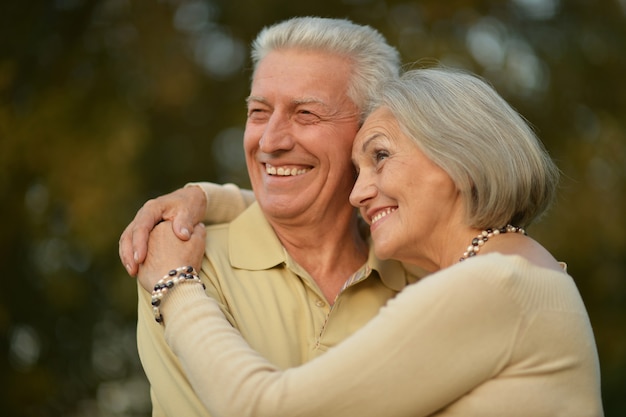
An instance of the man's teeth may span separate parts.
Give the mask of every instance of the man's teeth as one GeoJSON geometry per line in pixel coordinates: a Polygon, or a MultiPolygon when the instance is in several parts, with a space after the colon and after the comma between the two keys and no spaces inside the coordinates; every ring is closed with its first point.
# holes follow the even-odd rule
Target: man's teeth
{"type": "Polygon", "coordinates": [[[309,171],[306,169],[290,168],[280,167],[276,167],[266,164],[266,170],[267,174],[271,175],[286,176],[294,176],[303,174],[309,171]]]}
{"type": "Polygon", "coordinates": [[[373,216],[371,220],[371,223],[374,223],[381,219],[389,214],[390,214],[396,210],[395,208],[387,208],[387,209],[380,212],[373,216]]]}

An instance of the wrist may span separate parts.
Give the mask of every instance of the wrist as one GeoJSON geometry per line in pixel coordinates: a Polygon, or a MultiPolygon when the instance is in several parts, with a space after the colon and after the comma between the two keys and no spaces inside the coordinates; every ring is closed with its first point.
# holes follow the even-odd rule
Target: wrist
{"type": "Polygon", "coordinates": [[[199,283],[205,290],[205,286],[200,279],[198,274],[192,266],[183,266],[169,271],[165,276],[154,285],[151,296],[151,302],[153,309],[153,314],[156,322],[162,324],[163,324],[163,317],[160,308],[168,293],[174,290],[178,286],[189,283],[199,283]]]}
{"type": "Polygon", "coordinates": [[[192,192],[192,200],[194,204],[198,204],[203,210],[201,211],[205,211],[208,205],[209,194],[205,188],[206,183],[198,182],[193,182],[185,184],[184,188],[192,192]]]}

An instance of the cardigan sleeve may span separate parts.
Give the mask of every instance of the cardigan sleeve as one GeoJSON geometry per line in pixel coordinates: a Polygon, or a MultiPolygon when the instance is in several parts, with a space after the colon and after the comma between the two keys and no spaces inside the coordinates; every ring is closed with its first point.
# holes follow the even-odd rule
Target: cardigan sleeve
{"type": "Polygon", "coordinates": [[[280,370],[250,348],[235,329],[226,321],[216,302],[206,296],[199,286],[185,284],[170,293],[161,308],[165,319],[165,338],[181,361],[194,389],[213,416],[316,416],[320,415],[374,417],[383,415],[404,416],[427,416],[451,403],[481,383],[497,374],[508,360],[513,342],[518,332],[520,316],[518,306],[495,286],[480,284],[484,281],[467,279],[471,272],[467,267],[462,275],[449,273],[449,268],[409,286],[383,308],[377,316],[359,331],[323,355],[297,368],[280,370]]]}
{"type": "Polygon", "coordinates": [[[196,182],[186,184],[185,187],[194,186],[199,186],[203,191],[207,202],[205,214],[203,221],[208,224],[216,224],[229,222],[235,218],[248,207],[251,203],[255,201],[254,193],[250,190],[240,188],[234,184],[223,184],[223,185],[207,182],[196,182]]]}

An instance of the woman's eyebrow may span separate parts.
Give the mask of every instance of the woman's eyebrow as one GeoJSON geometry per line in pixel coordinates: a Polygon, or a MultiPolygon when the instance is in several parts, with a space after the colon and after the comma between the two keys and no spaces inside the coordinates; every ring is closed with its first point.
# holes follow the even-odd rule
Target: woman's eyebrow
{"type": "Polygon", "coordinates": [[[371,143],[373,141],[377,139],[382,136],[382,134],[377,132],[375,132],[366,139],[363,143],[361,149],[364,152],[371,143]]]}

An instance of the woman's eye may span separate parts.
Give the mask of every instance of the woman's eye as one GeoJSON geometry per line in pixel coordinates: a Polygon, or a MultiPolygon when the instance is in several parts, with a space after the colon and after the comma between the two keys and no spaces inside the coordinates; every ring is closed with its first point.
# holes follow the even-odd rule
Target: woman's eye
{"type": "Polygon", "coordinates": [[[380,162],[385,159],[389,157],[389,155],[387,151],[379,150],[375,152],[375,158],[376,162],[380,162]]]}

